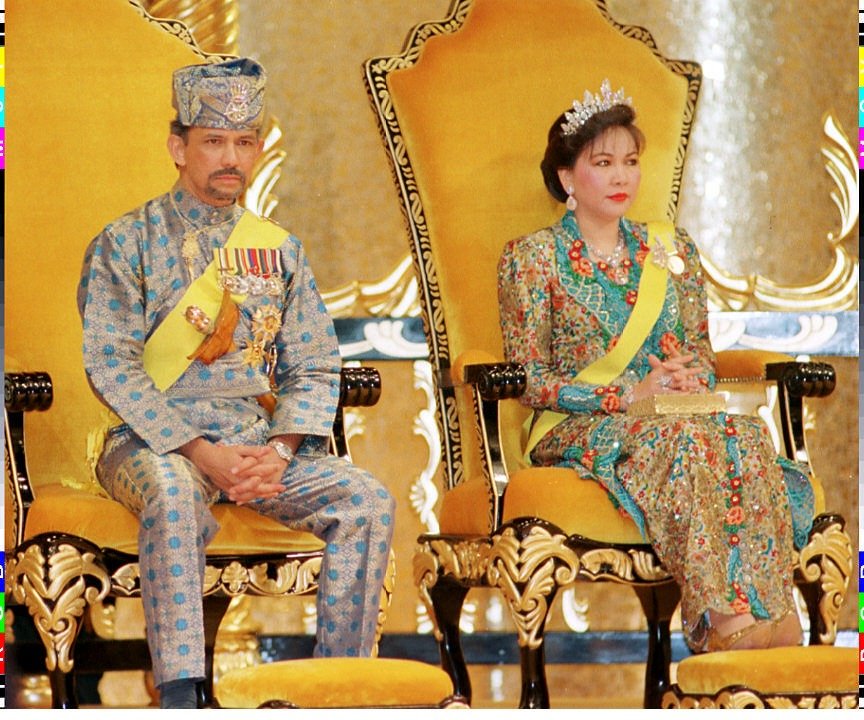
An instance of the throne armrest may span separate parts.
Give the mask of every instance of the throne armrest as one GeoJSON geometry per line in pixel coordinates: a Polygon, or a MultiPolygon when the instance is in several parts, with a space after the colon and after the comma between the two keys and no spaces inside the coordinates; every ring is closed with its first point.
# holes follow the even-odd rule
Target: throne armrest
{"type": "Polygon", "coordinates": [[[344,407],[366,407],[373,406],[378,402],[381,392],[381,379],[379,371],[375,368],[367,367],[342,367],[341,372],[339,403],[333,425],[330,441],[330,449],[333,454],[350,459],[350,452],[344,424],[344,407]]]}
{"type": "Polygon", "coordinates": [[[34,410],[38,411],[47,410],[53,402],[53,385],[50,375],[45,372],[32,372],[20,373],[14,372],[5,374],[4,389],[5,410],[9,413],[18,413],[34,410]]]}
{"type": "Polygon", "coordinates": [[[5,543],[7,547],[14,547],[22,542],[27,513],[34,499],[32,487],[30,482],[25,451],[24,412],[48,410],[53,402],[53,385],[50,375],[45,372],[11,372],[4,376],[4,414],[5,424],[4,441],[6,454],[5,475],[8,507],[6,513],[7,525],[5,543]]]}
{"type": "Polygon", "coordinates": [[[799,362],[784,354],[758,350],[728,350],[717,353],[717,377],[719,382],[776,382],[784,448],[787,457],[809,463],[804,434],[803,401],[805,397],[815,398],[828,396],[836,386],[836,374],[832,365],[822,362],[799,362]]]}
{"type": "Polygon", "coordinates": [[[776,382],[778,387],[778,396],[784,445],[787,456],[793,459],[809,462],[809,456],[806,446],[804,427],[804,409],[803,398],[808,397],[816,398],[828,396],[834,390],[836,383],[836,372],[829,363],[788,361],[790,362],[771,363],[766,366],[766,379],[776,382]]]}
{"type": "MultiPolygon", "coordinates": [[[[474,402],[474,412],[481,439],[481,450],[484,468],[495,489],[496,495],[501,496],[509,474],[504,454],[499,401],[519,398],[525,392],[527,381],[526,369],[520,363],[500,362],[492,356],[478,351],[468,351],[458,358],[448,376],[453,387],[466,386],[471,390],[474,402]]],[[[442,385],[446,380],[442,373],[441,379],[442,385]]]]}
{"type": "Polygon", "coordinates": [[[462,458],[465,464],[460,482],[456,485],[445,489],[439,513],[440,533],[446,535],[486,535],[499,525],[503,492],[508,480],[508,470],[504,455],[499,401],[518,397],[524,393],[526,385],[526,372],[520,364],[501,362],[487,351],[467,350],[458,356],[451,368],[439,368],[436,373],[437,384],[447,397],[455,395],[460,412],[472,418],[463,422],[462,427],[473,427],[475,431],[468,436],[478,444],[467,449],[462,458]]]}
{"type": "Polygon", "coordinates": [[[503,363],[495,363],[473,364],[464,367],[463,381],[476,387],[483,401],[495,402],[506,399],[518,398],[525,392],[527,380],[525,367],[518,363],[503,363]]]}
{"type": "Polygon", "coordinates": [[[340,396],[339,403],[343,407],[373,406],[379,401],[381,390],[381,379],[379,371],[375,368],[367,367],[346,367],[341,370],[340,396]]]}

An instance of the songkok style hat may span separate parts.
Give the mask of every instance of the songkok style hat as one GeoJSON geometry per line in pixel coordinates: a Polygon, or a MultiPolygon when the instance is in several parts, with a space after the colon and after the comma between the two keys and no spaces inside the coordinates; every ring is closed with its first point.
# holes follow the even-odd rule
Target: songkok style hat
{"type": "Polygon", "coordinates": [[[213,64],[189,65],[173,72],[173,93],[172,104],[177,112],[177,119],[182,125],[233,130],[256,129],[262,125],[266,79],[264,68],[258,63],[248,58],[240,58],[213,64]]]}

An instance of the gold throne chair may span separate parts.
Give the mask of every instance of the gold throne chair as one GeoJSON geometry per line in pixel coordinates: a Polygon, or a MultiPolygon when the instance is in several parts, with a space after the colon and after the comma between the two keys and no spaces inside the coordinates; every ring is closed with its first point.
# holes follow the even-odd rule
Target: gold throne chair
{"type": "MultiPolygon", "coordinates": [[[[201,51],[183,23],[153,19],[134,0],[107,0],[99,3],[98,20],[85,43],[69,29],[80,23],[80,9],[71,3],[17,2],[7,12],[14,32],[8,47],[8,79],[18,98],[7,119],[14,138],[7,181],[6,239],[5,516],[8,600],[14,614],[29,613],[44,647],[54,707],[76,707],[75,642],[94,607],[113,598],[140,597],[137,557],[137,519],[117,503],[100,494],[90,471],[98,453],[98,437],[107,415],[88,387],[81,358],[82,337],[75,299],[83,254],[91,238],[111,219],[171,186],[176,176],[165,147],[171,117],[170,78],[174,68],[220,58],[201,51]]],[[[225,504],[214,508],[221,529],[208,550],[204,588],[208,675],[202,703],[212,698],[213,650],[217,628],[232,598],[247,595],[283,597],[316,593],[323,543],[309,533],[291,531],[247,508],[225,504]]],[[[343,368],[339,415],[330,444],[334,453],[349,454],[341,423],[342,407],[374,405],[380,395],[380,377],[374,368],[343,368]]],[[[392,589],[392,576],[383,593],[381,623],[392,589]]],[[[257,197],[253,209],[271,205],[270,197],[257,197]]]]}
{"type": "MultiPolygon", "coordinates": [[[[631,521],[620,517],[599,485],[568,469],[524,467],[519,431],[529,411],[515,400],[525,389],[524,369],[504,362],[497,310],[496,265],[505,241],[553,223],[563,211],[547,196],[538,171],[549,123],[586,88],[597,88],[605,77],[631,95],[647,139],[640,195],[630,214],[638,219],[675,219],[686,152],[701,82],[698,63],[663,58],[647,29],[616,24],[602,0],[453,0],[448,18],[416,26],[407,36],[402,54],[366,60],[365,77],[406,220],[434,377],[445,474],[438,533],[421,535],[415,557],[415,581],[432,618],[442,660],[459,694],[471,699],[470,680],[460,642],[459,618],[469,589],[489,586],[500,590],[516,629],[522,674],[520,707],[549,707],[544,665],[544,629],[557,591],[578,581],[608,581],[629,586],[639,597],[648,625],[644,706],[657,708],[670,684],[670,620],[680,598],[679,590],[631,521]]],[[[805,458],[801,399],[828,395],[836,382],[831,365],[793,362],[785,355],[756,351],[720,352],[718,374],[732,406],[748,410],[765,401],[768,384],[775,384],[786,453],[805,458]]],[[[851,570],[851,546],[841,516],[825,513],[821,503],[808,547],[801,549],[798,577],[810,614],[810,643],[833,643],[839,610],[851,570]]]]}

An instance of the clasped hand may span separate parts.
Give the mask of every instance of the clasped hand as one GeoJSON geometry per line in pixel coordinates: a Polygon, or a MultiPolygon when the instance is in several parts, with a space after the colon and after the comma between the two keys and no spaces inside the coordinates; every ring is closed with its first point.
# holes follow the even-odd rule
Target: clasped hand
{"type": "Polygon", "coordinates": [[[634,398],[639,399],[646,396],[662,394],[682,394],[704,392],[705,389],[698,376],[704,371],[700,365],[691,365],[695,358],[693,354],[682,355],[677,349],[673,349],[665,360],[661,360],[653,354],[649,355],[650,372],[634,388],[634,398]]]}
{"type": "Polygon", "coordinates": [[[271,499],[279,495],[284,489],[281,482],[287,463],[269,446],[230,445],[214,444],[199,438],[197,442],[184,453],[229,499],[239,505],[258,499],[271,499]]]}

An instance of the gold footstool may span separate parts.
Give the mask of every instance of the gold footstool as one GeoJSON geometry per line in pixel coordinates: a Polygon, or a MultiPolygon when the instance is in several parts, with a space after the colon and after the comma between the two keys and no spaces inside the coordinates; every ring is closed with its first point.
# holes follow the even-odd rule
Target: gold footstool
{"type": "Polygon", "coordinates": [[[445,708],[468,708],[466,701],[459,696],[455,696],[450,678],[441,668],[413,660],[374,658],[315,658],[282,661],[253,666],[228,672],[215,685],[215,696],[220,706],[224,708],[445,708]]]}
{"type": "Polygon", "coordinates": [[[708,653],[689,657],[680,662],[677,669],[677,682],[663,695],[662,708],[858,708],[858,653],[856,648],[825,646],[809,646],[755,650],[743,650],[708,653]]]}

